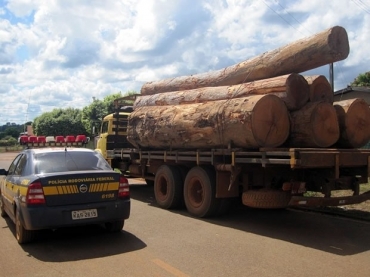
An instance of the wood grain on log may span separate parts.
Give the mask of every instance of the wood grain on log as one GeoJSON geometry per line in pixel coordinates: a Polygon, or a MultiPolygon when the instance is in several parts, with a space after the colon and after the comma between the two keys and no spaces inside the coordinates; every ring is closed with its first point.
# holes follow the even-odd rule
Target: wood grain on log
{"type": "Polygon", "coordinates": [[[129,116],[128,141],[138,148],[177,149],[207,149],[217,147],[240,147],[253,149],[264,146],[276,147],[284,143],[289,134],[289,114],[283,101],[275,95],[256,95],[236,99],[220,100],[203,103],[167,106],[146,106],[138,107],[129,116]]]}
{"type": "Polygon", "coordinates": [[[332,105],[326,102],[309,102],[300,110],[290,113],[291,117],[291,131],[290,136],[286,144],[291,147],[330,147],[338,141],[339,137],[339,128],[338,121],[335,109],[332,105]]]}
{"type": "Polygon", "coordinates": [[[340,130],[340,137],[338,141],[338,146],[341,147],[352,148],[356,148],[361,147],[368,143],[370,139],[370,110],[368,105],[364,99],[360,99],[356,98],[356,99],[345,100],[336,102],[334,102],[334,107],[336,110],[338,118],[340,130]]]}
{"type": "Polygon", "coordinates": [[[322,101],[327,102],[331,104],[333,103],[334,95],[332,88],[329,82],[325,76],[321,75],[316,75],[312,76],[304,76],[307,81],[309,85],[309,101],[312,102],[318,102],[322,101]]]}
{"type": "Polygon", "coordinates": [[[249,95],[264,94],[274,94],[281,98],[286,104],[289,110],[296,110],[301,108],[304,104],[308,102],[309,96],[309,87],[305,78],[299,74],[293,73],[292,74],[241,84],[232,86],[212,87],[200,88],[196,89],[155,94],[153,95],[140,96],[135,100],[134,107],[135,109],[142,106],[176,105],[183,104],[199,103],[203,102],[236,98],[244,97],[249,95]]]}
{"type": "Polygon", "coordinates": [[[347,33],[343,27],[336,26],[307,38],[300,39],[285,46],[262,54],[253,58],[225,68],[220,70],[188,76],[183,76],[146,83],[141,87],[141,95],[148,95],[165,92],[193,89],[203,87],[228,86],[293,73],[299,73],[341,60],[345,59],[349,53],[349,45],[347,33]]]}

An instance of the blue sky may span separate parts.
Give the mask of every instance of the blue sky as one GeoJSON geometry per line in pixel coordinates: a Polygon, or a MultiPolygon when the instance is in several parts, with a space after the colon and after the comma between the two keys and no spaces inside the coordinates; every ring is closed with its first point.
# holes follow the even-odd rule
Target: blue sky
{"type": "MultiPolygon", "coordinates": [[[[220,69],[285,45],[298,39],[309,36],[336,25],[344,27],[349,35],[350,53],[347,59],[334,64],[334,89],[338,90],[347,86],[359,74],[370,70],[369,44],[370,40],[370,0],[339,0],[333,1],[311,0],[128,0],[114,1],[92,0],[0,0],[0,97],[2,107],[0,111],[0,126],[9,122],[21,124],[55,108],[82,108],[91,103],[93,97],[102,99],[109,94],[134,90],[138,91],[145,82],[177,76],[189,75],[220,69]]],[[[329,66],[323,66],[306,74],[323,74],[329,78],[329,66]]]]}

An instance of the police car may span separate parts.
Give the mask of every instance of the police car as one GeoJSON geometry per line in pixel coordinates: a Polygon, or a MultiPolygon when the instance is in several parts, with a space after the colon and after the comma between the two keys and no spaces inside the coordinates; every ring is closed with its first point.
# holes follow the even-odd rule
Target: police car
{"type": "Polygon", "coordinates": [[[58,148],[42,147],[44,148],[26,149],[19,153],[11,164],[8,170],[0,169],[0,175],[5,175],[0,184],[0,212],[2,217],[8,216],[15,224],[17,242],[21,244],[31,241],[36,237],[38,230],[47,229],[56,229],[62,227],[95,224],[104,224],[107,230],[112,232],[119,231],[123,228],[125,220],[129,218],[130,212],[130,196],[128,180],[119,173],[114,171],[100,154],[90,149],[85,148],[63,147],[58,148]]]}

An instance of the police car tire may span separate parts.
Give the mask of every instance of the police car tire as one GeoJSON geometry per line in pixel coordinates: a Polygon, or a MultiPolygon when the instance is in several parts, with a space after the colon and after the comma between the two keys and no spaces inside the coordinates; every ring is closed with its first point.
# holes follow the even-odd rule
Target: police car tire
{"type": "Polygon", "coordinates": [[[6,212],[5,212],[3,199],[1,195],[0,198],[0,216],[4,218],[9,216],[7,214],[6,212]]]}
{"type": "Polygon", "coordinates": [[[31,241],[35,239],[35,231],[27,230],[24,228],[20,220],[20,215],[18,210],[16,213],[15,223],[16,227],[16,238],[19,244],[23,244],[31,241]]]}
{"type": "Polygon", "coordinates": [[[124,225],[124,220],[119,221],[109,222],[105,223],[105,227],[107,231],[112,233],[115,232],[119,232],[123,229],[124,225]]]}

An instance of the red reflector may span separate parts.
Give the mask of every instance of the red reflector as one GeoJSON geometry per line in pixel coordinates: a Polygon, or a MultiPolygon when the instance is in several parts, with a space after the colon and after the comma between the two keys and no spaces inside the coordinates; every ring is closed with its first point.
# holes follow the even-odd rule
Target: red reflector
{"type": "Polygon", "coordinates": [[[130,195],[129,189],[129,185],[128,180],[124,177],[120,177],[120,180],[118,192],[118,197],[120,198],[129,197],[130,195]]]}
{"type": "Polygon", "coordinates": [[[45,199],[41,183],[39,182],[34,182],[29,185],[28,188],[26,199],[26,203],[29,204],[43,204],[45,203],[45,199]]]}

